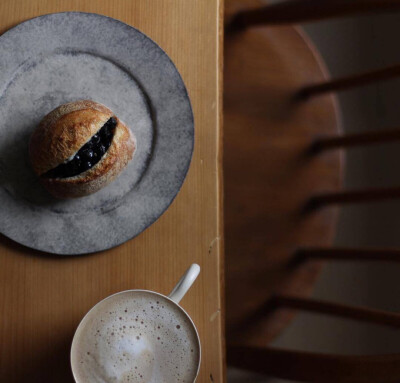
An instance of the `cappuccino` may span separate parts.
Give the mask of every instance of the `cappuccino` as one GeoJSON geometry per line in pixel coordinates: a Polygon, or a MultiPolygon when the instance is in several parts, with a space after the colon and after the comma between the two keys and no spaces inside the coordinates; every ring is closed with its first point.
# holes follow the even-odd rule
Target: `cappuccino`
{"type": "Polygon", "coordinates": [[[171,383],[175,382],[188,383],[193,383],[197,375],[200,356],[200,346],[196,330],[187,314],[177,305],[162,295],[148,291],[134,290],[120,293],[107,298],[95,306],[82,321],[78,328],[72,345],[71,360],[74,370],[75,380],[80,383],[171,383]]]}

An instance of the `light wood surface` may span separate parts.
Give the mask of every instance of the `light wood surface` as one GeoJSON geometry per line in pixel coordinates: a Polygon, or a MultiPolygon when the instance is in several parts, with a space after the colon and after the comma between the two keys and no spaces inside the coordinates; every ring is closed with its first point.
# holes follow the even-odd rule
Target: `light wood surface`
{"type": "Polygon", "coordinates": [[[79,257],[58,257],[33,251],[18,245],[0,235],[0,382],[13,382],[73,382],[69,364],[69,349],[74,331],[83,315],[97,302],[108,295],[125,289],[140,288],[149,289],[168,294],[179,277],[192,262],[198,262],[202,268],[199,279],[181,303],[191,316],[198,327],[202,345],[202,363],[198,382],[222,382],[224,378],[224,349],[222,316],[223,268],[222,260],[221,171],[220,163],[221,117],[220,86],[221,82],[221,1],[215,0],[139,0],[65,1],[41,0],[1,0],[0,5],[0,33],[22,21],[43,14],[70,10],[100,13],[119,19],[141,30],[160,45],[174,61],[188,89],[194,111],[196,136],[194,155],[189,173],[181,191],[166,213],[154,224],[138,237],[110,251],[79,257]]]}
{"type": "MultiPolygon", "coordinates": [[[[311,196],[326,191],[334,192],[340,188],[342,175],[342,154],[336,151],[311,152],[310,148],[318,137],[336,135],[340,128],[335,96],[328,94],[306,100],[297,100],[294,95],[306,84],[323,81],[328,78],[325,68],[310,41],[297,29],[287,26],[270,28],[262,27],[232,32],[225,35],[224,58],[224,156],[227,320],[227,341],[231,344],[262,346],[267,344],[287,326],[295,311],[277,307],[271,299],[275,294],[305,296],[310,293],[322,263],[316,261],[297,263],[296,267],[289,267],[299,247],[326,247],[332,243],[336,222],[336,210],[333,206],[308,211],[306,207],[311,196]]],[[[227,19],[238,10],[252,6],[255,1],[231,0],[226,3],[227,19]]]]}

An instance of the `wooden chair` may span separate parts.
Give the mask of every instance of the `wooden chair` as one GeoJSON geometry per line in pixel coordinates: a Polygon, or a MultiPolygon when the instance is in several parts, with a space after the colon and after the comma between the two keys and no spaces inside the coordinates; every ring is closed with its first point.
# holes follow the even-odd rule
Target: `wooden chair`
{"type": "Polygon", "coordinates": [[[255,0],[229,0],[226,4],[226,15],[224,87],[224,159],[226,260],[227,360],[230,365],[288,379],[323,382],[400,382],[400,355],[355,356],[331,355],[277,349],[267,345],[288,325],[296,310],[304,310],[400,328],[400,314],[318,301],[307,298],[324,261],[335,259],[381,261],[400,261],[400,250],[331,248],[335,230],[338,205],[400,197],[400,188],[342,191],[343,151],[337,149],[400,140],[400,130],[343,135],[335,92],[400,75],[399,65],[330,81],[323,62],[315,48],[301,29],[286,24],[354,13],[400,8],[400,1],[373,0],[297,0],[266,6],[255,0]]]}

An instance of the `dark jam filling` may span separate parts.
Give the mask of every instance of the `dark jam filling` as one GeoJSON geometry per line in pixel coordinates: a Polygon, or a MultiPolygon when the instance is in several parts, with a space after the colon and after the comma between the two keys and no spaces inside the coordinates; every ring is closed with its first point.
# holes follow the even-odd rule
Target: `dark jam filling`
{"type": "Polygon", "coordinates": [[[45,173],[43,177],[52,178],[66,178],[76,176],[83,172],[88,170],[97,164],[109,148],[111,144],[117,123],[117,120],[112,116],[105,124],[75,155],[70,161],[61,164],[45,173]]]}

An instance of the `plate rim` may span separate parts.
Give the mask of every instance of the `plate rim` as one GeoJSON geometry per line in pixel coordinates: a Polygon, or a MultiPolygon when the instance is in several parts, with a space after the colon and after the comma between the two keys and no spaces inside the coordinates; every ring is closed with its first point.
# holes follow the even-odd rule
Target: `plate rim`
{"type": "MultiPolygon", "coordinates": [[[[187,103],[190,119],[190,153],[186,159],[187,163],[184,169],[181,171],[178,186],[175,190],[172,197],[166,205],[160,210],[155,219],[149,219],[149,222],[133,235],[128,236],[122,241],[110,241],[110,245],[99,249],[80,251],[52,251],[43,247],[30,245],[28,242],[23,242],[11,235],[5,233],[3,228],[0,229],[0,234],[8,238],[20,246],[42,253],[42,255],[46,255],[62,257],[71,257],[87,255],[104,252],[122,245],[127,242],[135,238],[141,234],[152,225],[158,221],[161,217],[169,208],[175,200],[180,192],[186,180],[193,158],[195,147],[196,138],[195,129],[195,121],[193,108],[188,89],[178,68],[174,62],[164,49],[155,41],[149,36],[135,27],[119,19],[106,15],[94,12],[72,11],[64,11],[60,12],[47,13],[24,20],[4,31],[0,36],[0,40],[5,36],[25,25],[39,19],[47,18],[59,15],[86,15],[92,17],[99,17],[110,20],[126,28],[132,29],[162,52],[164,57],[168,60],[175,72],[182,86],[182,90],[187,103]]],[[[137,84],[146,97],[148,97],[147,93],[142,89],[140,81],[137,84]]],[[[151,110],[152,105],[148,105],[151,110]]],[[[154,125],[154,119],[152,124],[154,125]]]]}

